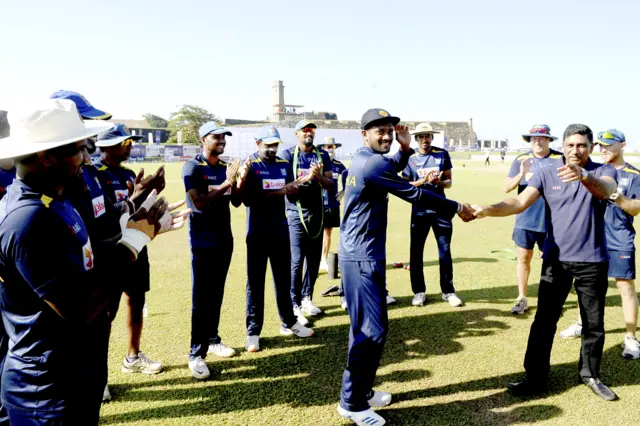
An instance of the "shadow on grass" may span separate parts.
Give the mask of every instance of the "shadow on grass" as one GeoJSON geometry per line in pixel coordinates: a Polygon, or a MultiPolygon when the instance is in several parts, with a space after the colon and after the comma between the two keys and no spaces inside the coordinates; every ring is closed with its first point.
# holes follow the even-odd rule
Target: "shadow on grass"
{"type": "MultiPolygon", "coordinates": [[[[472,257],[456,257],[458,258],[453,258],[452,262],[453,264],[464,263],[495,263],[500,261],[496,258],[472,257]]],[[[423,261],[423,267],[439,266],[439,260],[435,259],[437,260],[423,261]]],[[[387,270],[402,269],[400,268],[396,268],[391,264],[387,264],[386,267],[387,270]]],[[[408,260],[407,262],[403,262],[404,267],[409,264],[408,260]]]]}

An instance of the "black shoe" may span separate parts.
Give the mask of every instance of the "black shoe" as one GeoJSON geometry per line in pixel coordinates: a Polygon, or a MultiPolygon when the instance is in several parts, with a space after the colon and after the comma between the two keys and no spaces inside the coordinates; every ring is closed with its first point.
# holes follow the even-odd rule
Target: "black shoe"
{"type": "Polygon", "coordinates": [[[339,287],[336,285],[331,285],[320,294],[324,297],[326,297],[339,296],[340,294],[339,287]]]}
{"type": "Polygon", "coordinates": [[[613,401],[618,399],[617,395],[607,386],[601,382],[599,378],[587,377],[582,377],[582,381],[591,391],[604,400],[609,401],[613,401]]]}
{"type": "Polygon", "coordinates": [[[520,397],[524,397],[535,396],[541,394],[547,393],[549,390],[548,384],[541,382],[533,382],[526,380],[521,382],[508,383],[507,387],[513,396],[520,397]]]}

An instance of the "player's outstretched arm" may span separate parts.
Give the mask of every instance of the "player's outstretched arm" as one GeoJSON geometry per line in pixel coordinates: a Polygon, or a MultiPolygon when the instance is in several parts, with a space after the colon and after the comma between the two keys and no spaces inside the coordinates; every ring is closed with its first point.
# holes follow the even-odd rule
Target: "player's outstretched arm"
{"type": "Polygon", "coordinates": [[[534,203],[540,196],[540,192],[535,187],[529,186],[516,197],[507,199],[499,203],[488,206],[483,206],[477,205],[471,206],[475,211],[474,215],[478,218],[489,217],[503,217],[521,213],[534,203]]]}

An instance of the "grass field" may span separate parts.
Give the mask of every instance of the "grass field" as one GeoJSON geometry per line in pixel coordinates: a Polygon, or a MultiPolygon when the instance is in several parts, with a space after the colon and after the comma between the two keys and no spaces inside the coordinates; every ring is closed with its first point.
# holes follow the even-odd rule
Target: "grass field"
{"type": "MultiPolygon", "coordinates": [[[[455,309],[439,300],[437,249],[431,236],[427,242],[424,265],[429,303],[422,308],[412,307],[408,271],[389,267],[387,275],[388,290],[400,302],[389,310],[390,332],[375,387],[394,393],[394,404],[379,411],[391,425],[503,425],[520,424],[589,425],[639,424],[637,408],[640,397],[640,361],[626,361],[620,356],[624,327],[618,292],[612,281],[607,297],[606,320],[607,335],[602,370],[604,382],[612,386],[622,400],[613,403],[601,401],[576,380],[580,342],[556,339],[552,356],[551,382],[553,391],[548,397],[530,400],[515,399],[505,392],[506,383],[520,378],[528,333],[537,301],[540,259],[533,260],[529,301],[533,308],[524,316],[512,316],[509,311],[517,294],[514,278],[515,262],[511,235],[514,218],[488,219],[466,224],[455,218],[452,248],[456,290],[467,305],[455,309]]],[[[206,358],[213,374],[209,381],[195,381],[187,368],[190,330],[191,291],[189,242],[186,229],[159,238],[150,245],[152,288],[148,295],[149,315],[145,323],[142,348],[148,355],[165,363],[165,371],[157,376],[129,375],[119,372],[126,349],[125,311],[122,307],[113,329],[109,362],[110,386],[114,401],[104,405],[101,412],[103,425],[347,425],[336,411],[347,346],[349,321],[337,298],[322,298],[319,293],[330,284],[326,274],[319,275],[314,298],[326,314],[315,322],[316,337],[305,340],[281,336],[270,275],[267,280],[265,325],[261,341],[262,352],[251,354],[245,352],[245,209],[231,210],[235,249],[227,283],[220,328],[222,339],[240,352],[232,359],[206,358]]],[[[504,197],[501,184],[508,165],[497,165],[484,169],[480,163],[467,163],[463,169],[457,160],[454,164],[454,186],[448,193],[451,198],[474,203],[496,202],[504,197]]],[[[386,263],[408,261],[410,205],[391,196],[386,263]]],[[[181,163],[168,164],[166,196],[172,201],[184,197],[180,174],[181,163]]],[[[576,318],[576,296],[570,294],[560,328],[576,318]]],[[[216,259],[211,259],[212,272],[216,267],[216,259]]],[[[149,173],[158,165],[147,165],[149,173]]],[[[334,233],[334,251],[338,235],[334,233]]]]}

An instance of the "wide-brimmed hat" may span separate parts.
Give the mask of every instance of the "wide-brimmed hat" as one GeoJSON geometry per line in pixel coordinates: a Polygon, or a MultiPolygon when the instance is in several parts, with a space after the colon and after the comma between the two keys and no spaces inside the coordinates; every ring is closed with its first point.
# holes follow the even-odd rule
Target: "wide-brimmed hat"
{"type": "Polygon", "coordinates": [[[611,145],[615,143],[621,143],[626,142],[626,139],[624,133],[616,129],[609,129],[599,133],[597,139],[596,143],[606,146],[611,145]]]}
{"type": "Polygon", "coordinates": [[[0,159],[15,158],[63,146],[94,136],[113,127],[111,123],[99,120],[95,121],[83,121],[74,102],[64,99],[45,99],[30,107],[26,108],[24,113],[12,112],[9,116],[10,120],[11,135],[0,140],[0,159]]]}
{"type": "Polygon", "coordinates": [[[419,123],[414,130],[410,132],[411,135],[430,134],[438,134],[442,132],[435,130],[434,130],[432,126],[430,124],[426,123],[419,123]]]}
{"type": "Polygon", "coordinates": [[[279,133],[276,127],[270,125],[266,125],[261,128],[256,140],[261,142],[267,144],[281,143],[282,141],[279,133]]]}
{"type": "Polygon", "coordinates": [[[143,136],[137,135],[132,135],[126,125],[122,124],[117,124],[114,128],[107,132],[100,134],[96,143],[96,147],[108,147],[115,146],[129,139],[136,141],[143,139],[143,136]]]}
{"type": "Polygon", "coordinates": [[[540,124],[538,125],[534,125],[531,129],[529,133],[521,136],[526,142],[530,142],[530,137],[547,137],[553,141],[557,139],[557,137],[552,136],[550,131],[550,127],[545,124],[540,124]]]}
{"type": "Polygon", "coordinates": [[[316,144],[317,147],[321,147],[329,145],[335,145],[336,149],[342,146],[342,144],[340,143],[336,143],[334,137],[325,137],[323,142],[316,144]]]}
{"type": "Polygon", "coordinates": [[[78,111],[82,118],[93,120],[109,120],[112,116],[111,114],[102,110],[96,108],[82,95],[76,92],[65,90],[60,90],[50,96],[51,99],[67,99],[73,101],[76,105],[78,111]]]}

